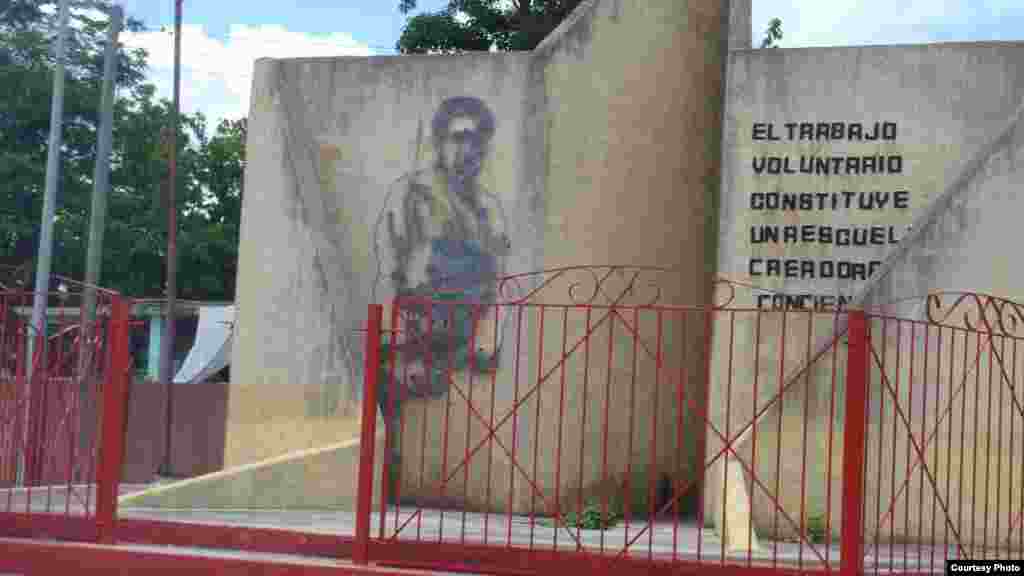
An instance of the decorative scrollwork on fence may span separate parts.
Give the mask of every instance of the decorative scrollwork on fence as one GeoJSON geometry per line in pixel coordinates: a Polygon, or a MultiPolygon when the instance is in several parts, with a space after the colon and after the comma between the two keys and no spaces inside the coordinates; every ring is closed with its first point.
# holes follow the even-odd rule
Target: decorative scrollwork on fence
{"type": "Polygon", "coordinates": [[[598,265],[564,267],[508,276],[499,279],[497,292],[499,300],[511,304],[542,302],[557,304],[615,306],[652,306],[664,303],[663,286],[658,277],[677,273],[669,268],[631,266],[598,265]]]}
{"type": "Polygon", "coordinates": [[[941,292],[928,295],[926,312],[928,320],[931,324],[1007,336],[1020,336],[1024,330],[1024,305],[1006,299],[984,294],[960,292],[941,292]]]}
{"type": "MultiPolygon", "coordinates": [[[[545,303],[555,305],[640,307],[655,306],[682,306],[707,307],[708,303],[690,300],[681,302],[679,292],[684,272],[674,268],[622,265],[584,265],[555,268],[510,275],[495,279],[490,304],[516,305],[545,303]]],[[[760,292],[775,293],[769,290],[720,277],[712,280],[710,308],[719,309],[729,307],[737,301],[738,289],[760,292]]],[[[455,289],[466,284],[463,277],[453,276],[442,279],[441,284],[455,289]]]]}

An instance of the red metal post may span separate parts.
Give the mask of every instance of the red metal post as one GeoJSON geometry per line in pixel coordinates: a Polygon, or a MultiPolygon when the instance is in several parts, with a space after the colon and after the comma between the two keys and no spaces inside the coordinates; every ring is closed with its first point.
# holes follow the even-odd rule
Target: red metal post
{"type": "Polygon", "coordinates": [[[870,340],[867,316],[863,310],[849,311],[848,336],[848,359],[846,390],[843,459],[842,508],[843,527],[841,531],[840,552],[840,572],[842,576],[861,576],[864,571],[864,524],[863,519],[865,450],[866,394],[868,384],[869,352],[870,340]]]}
{"type": "Polygon", "coordinates": [[[97,507],[96,516],[98,539],[100,543],[113,544],[116,525],[117,505],[125,444],[126,399],[128,387],[129,367],[129,302],[119,295],[112,295],[111,300],[111,317],[108,329],[109,359],[103,390],[101,417],[101,444],[97,477],[97,507]]]}
{"type": "MultiPolygon", "coordinates": [[[[17,339],[15,383],[12,405],[13,431],[11,437],[11,462],[13,474],[13,481],[17,479],[18,466],[24,467],[25,463],[19,461],[19,452],[28,453],[28,445],[24,443],[28,424],[27,418],[21,405],[29,395],[26,371],[30,365],[30,359],[27,360],[27,339],[19,337],[23,331],[27,331],[27,323],[18,319],[15,334],[17,339]]],[[[8,491],[7,512],[11,510],[13,491],[8,491]]]]}
{"type": "MultiPolygon", "coordinates": [[[[405,383],[408,379],[399,379],[396,367],[397,347],[397,340],[399,325],[400,301],[396,299],[392,301],[390,324],[390,333],[389,342],[391,351],[385,359],[378,358],[380,365],[388,364],[387,382],[377,382],[387,388],[388,392],[385,401],[387,405],[381,404],[381,416],[385,423],[385,457],[382,463],[381,476],[381,485],[382,491],[380,499],[379,537],[384,538],[387,516],[387,510],[392,473],[391,465],[393,460],[390,456],[401,450],[401,446],[395,446],[392,430],[388,429],[398,412],[398,396],[401,385],[405,383]]],[[[397,512],[394,519],[397,526],[399,520],[397,512]]],[[[382,326],[381,335],[382,342],[384,330],[382,326]]],[[[404,437],[399,434],[399,442],[404,437]]]]}
{"type": "Polygon", "coordinates": [[[355,564],[366,565],[369,560],[369,547],[370,519],[372,508],[374,459],[376,428],[377,392],[379,369],[379,353],[381,344],[383,308],[380,304],[370,304],[368,308],[368,317],[365,348],[364,388],[361,427],[355,545],[353,549],[352,559],[355,564]]]}
{"type": "Polygon", "coordinates": [[[29,333],[36,341],[29,358],[29,370],[26,381],[26,390],[28,407],[25,425],[27,440],[25,448],[24,483],[29,489],[29,501],[31,494],[31,487],[43,484],[40,477],[41,463],[44,452],[43,447],[45,443],[45,432],[42,426],[44,419],[44,407],[42,398],[45,384],[47,380],[49,364],[46,360],[47,354],[47,339],[45,333],[35,333],[31,327],[29,333]]]}

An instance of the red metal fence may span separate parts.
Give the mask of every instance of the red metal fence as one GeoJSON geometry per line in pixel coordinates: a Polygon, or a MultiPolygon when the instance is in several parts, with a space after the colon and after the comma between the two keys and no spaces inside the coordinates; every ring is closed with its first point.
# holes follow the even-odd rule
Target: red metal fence
{"type": "Polygon", "coordinates": [[[95,330],[60,330],[28,351],[30,294],[0,296],[0,535],[221,547],[325,556],[387,566],[514,574],[589,571],[646,574],[725,570],[755,573],[937,573],[948,558],[1020,558],[1024,551],[1024,409],[1018,394],[1024,351],[1017,353],[1024,310],[1004,300],[976,295],[937,295],[872,310],[763,310],[741,307],[719,289],[708,307],[666,305],[694,293],[676,274],[655,286],[646,268],[590,267],[505,279],[493,304],[455,292],[369,308],[358,507],[353,537],[271,529],[202,525],[131,518],[117,522],[117,498],[122,469],[129,370],[127,303],[117,294],[100,292],[95,330]]]}
{"type": "Polygon", "coordinates": [[[909,320],[875,311],[763,310],[734,306],[731,295],[709,307],[670,307],[647,295],[641,269],[586,269],[592,280],[581,299],[582,285],[553,270],[536,287],[488,305],[463,297],[399,298],[389,308],[369,307],[359,501],[354,560],[392,566],[508,573],[542,573],[580,569],[644,574],[722,568],[759,572],[932,573],[945,570],[946,558],[1020,558],[1024,549],[1024,458],[1014,434],[1024,435],[1024,412],[1015,394],[1017,329],[1024,317],[1015,305],[989,297],[937,295],[927,298],[928,320],[909,320]],[[570,303],[543,295],[555,278],[569,286],[570,303]],[[378,411],[383,422],[384,454],[375,445],[378,411]],[[374,485],[382,489],[379,507],[370,506],[374,485]],[[380,480],[373,477],[375,459],[384,464],[380,480]]]}
{"type": "Polygon", "coordinates": [[[1024,346],[1017,352],[1024,327],[1024,308],[1008,300],[977,294],[935,294],[919,301],[926,306],[925,320],[908,320],[884,313],[870,314],[865,338],[871,379],[864,401],[867,418],[864,442],[864,490],[865,546],[870,558],[887,558],[896,570],[912,564],[915,556],[925,564],[941,569],[944,558],[1019,559],[1024,555],[1024,417],[1020,383],[1024,346]]]}
{"type": "Polygon", "coordinates": [[[31,321],[32,293],[0,292],[0,480],[0,535],[42,535],[80,540],[109,541],[116,517],[116,505],[124,446],[125,405],[130,374],[128,341],[129,309],[126,300],[114,292],[95,289],[95,316],[88,316],[84,291],[58,293],[48,299],[49,308],[58,312],[48,319],[49,332],[36,335],[31,321]]]}

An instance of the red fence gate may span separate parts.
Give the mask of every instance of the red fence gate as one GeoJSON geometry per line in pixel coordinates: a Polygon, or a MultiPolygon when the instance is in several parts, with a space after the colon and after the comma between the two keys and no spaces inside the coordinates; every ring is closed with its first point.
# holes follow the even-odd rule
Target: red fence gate
{"type": "MultiPolygon", "coordinates": [[[[132,519],[117,522],[129,363],[127,302],[115,293],[98,292],[97,323],[91,330],[60,329],[28,346],[31,294],[0,294],[0,535],[220,547],[354,559],[357,563],[507,574],[552,573],[575,569],[642,574],[727,570],[754,573],[936,573],[948,558],[1020,558],[1024,543],[1024,408],[1018,394],[1024,352],[1017,352],[1024,311],[1012,302],[975,295],[937,295],[900,305],[927,304],[924,321],[919,310],[824,311],[747,309],[733,304],[732,285],[723,282],[712,306],[688,307],[663,304],[686,292],[672,272],[624,267],[586,267],[503,279],[491,304],[465,291],[397,299],[388,309],[371,305],[368,327],[356,537],[132,519]],[[653,273],[669,282],[650,282],[653,273]]],[[[55,300],[69,316],[77,308],[55,300]]]]}
{"type": "MultiPolygon", "coordinates": [[[[1019,522],[1024,505],[1024,458],[1012,459],[1014,425],[1024,414],[1012,393],[1017,359],[1007,360],[1014,336],[989,320],[955,328],[948,313],[922,322],[900,319],[881,312],[747,309],[732,305],[732,294],[708,308],[661,305],[662,294],[648,281],[649,269],[610,267],[548,271],[532,285],[501,286],[496,304],[456,294],[396,299],[389,309],[371,305],[367,339],[359,503],[354,559],[383,565],[505,573],[552,573],[573,568],[643,574],[742,568],[753,572],[944,572],[946,558],[1020,556],[1024,543],[1019,522]],[[964,482],[935,442],[945,415],[963,394],[947,387],[950,374],[965,380],[974,370],[939,332],[974,332],[974,345],[988,340],[990,381],[973,381],[972,395],[1000,406],[975,418],[1001,419],[981,441],[990,451],[957,451],[983,481],[964,482]],[[570,303],[553,303],[548,291],[560,282],[569,289],[570,303]],[[378,447],[376,413],[383,419],[383,443],[378,447]],[[953,511],[947,489],[951,480],[959,505],[953,511]],[[380,480],[373,477],[375,458],[384,464],[380,480]],[[383,492],[372,507],[374,486],[383,492]]],[[[989,298],[976,306],[979,319],[994,311],[1004,325],[1017,308],[989,298]]],[[[929,311],[941,309],[939,296],[931,297],[929,311]]]]}
{"type": "Polygon", "coordinates": [[[0,292],[0,482],[0,536],[28,536],[90,541],[110,541],[113,532],[124,445],[124,423],[129,374],[129,307],[125,299],[116,293],[95,289],[94,307],[86,305],[85,291],[55,294],[48,298],[50,332],[35,335],[31,319],[33,293],[0,292]],[[93,321],[84,321],[94,309],[93,321]]]}
{"type": "Polygon", "coordinates": [[[945,558],[998,559],[1021,558],[1024,551],[1024,410],[1020,381],[1024,374],[1024,346],[1018,351],[1024,330],[1024,307],[1006,300],[978,294],[947,293],[930,295],[926,300],[926,320],[912,321],[881,313],[869,316],[869,332],[865,334],[872,380],[864,404],[869,418],[864,441],[866,479],[864,509],[866,523],[865,542],[868,558],[901,571],[916,555],[921,562],[940,568],[945,558]],[[915,542],[901,550],[897,544],[902,541],[915,542]]]}

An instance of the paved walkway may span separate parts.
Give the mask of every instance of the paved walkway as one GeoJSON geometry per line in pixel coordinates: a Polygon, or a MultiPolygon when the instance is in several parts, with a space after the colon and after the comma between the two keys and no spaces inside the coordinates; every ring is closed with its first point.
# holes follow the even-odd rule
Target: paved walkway
{"type": "MultiPolygon", "coordinates": [[[[70,487],[66,485],[57,486],[26,488],[0,489],[0,513],[7,511],[16,512],[45,512],[57,514],[84,515],[88,509],[89,514],[95,513],[96,499],[96,485],[77,484],[70,487]]],[[[145,489],[148,485],[134,485],[129,484],[119,486],[119,492],[121,496],[145,489]]]]}
{"type": "MultiPolygon", "coordinates": [[[[449,573],[356,566],[346,561],[278,554],[177,547],[128,545],[102,546],[91,544],[59,542],[50,540],[30,540],[11,538],[0,538],[0,548],[10,555],[0,557],[0,566],[28,567],[33,574],[65,569],[72,573],[112,573],[125,572],[131,574],[156,571],[164,573],[182,563],[188,564],[185,574],[197,570],[207,574],[228,570],[234,573],[260,573],[272,567],[279,573],[287,569],[289,574],[296,573],[329,576],[351,576],[355,575],[376,576],[425,576],[429,575],[456,576],[449,573]]],[[[23,576],[16,572],[2,572],[0,576],[23,576]]]]}
{"type": "MultiPolygon", "coordinates": [[[[840,557],[838,543],[828,546],[762,540],[760,550],[750,553],[743,551],[723,554],[722,542],[712,529],[700,530],[693,520],[675,525],[671,520],[655,521],[648,530],[648,522],[621,523],[607,531],[555,529],[549,520],[532,520],[528,517],[466,513],[434,510],[391,509],[386,519],[385,539],[397,535],[400,540],[435,542],[439,541],[477,545],[529,547],[544,550],[558,549],[573,550],[579,545],[590,550],[616,554],[627,547],[633,556],[733,564],[772,565],[818,569],[830,565],[838,569],[840,557]]],[[[339,535],[354,535],[354,515],[347,512],[242,510],[232,511],[200,510],[168,510],[121,508],[122,517],[219,525],[285,529],[304,532],[339,535]]],[[[955,557],[955,549],[931,546],[881,545],[876,554],[869,552],[864,559],[868,572],[945,571],[944,558],[955,557]]],[[[374,513],[371,524],[374,535],[378,535],[380,514],[374,513]]]]}
{"type": "MultiPolygon", "coordinates": [[[[796,568],[819,569],[829,565],[838,568],[840,557],[838,544],[828,546],[762,540],[759,551],[723,553],[722,542],[711,529],[700,530],[693,519],[676,525],[670,519],[653,522],[631,522],[628,526],[623,522],[606,531],[555,529],[552,520],[494,514],[489,515],[427,509],[393,508],[387,512],[385,538],[397,537],[402,540],[512,546],[546,550],[583,548],[615,554],[627,548],[631,556],[733,564],[771,565],[778,564],[796,568]]],[[[173,510],[120,507],[120,517],[215,525],[282,529],[300,532],[336,535],[355,535],[354,514],[341,511],[287,510],[173,510]]],[[[944,571],[944,558],[956,556],[955,550],[942,547],[907,545],[882,545],[876,551],[869,545],[865,561],[868,572],[944,571]]],[[[28,490],[0,491],[0,510],[24,511],[28,502],[33,512],[84,514],[86,501],[94,510],[95,492],[87,486],[73,487],[69,504],[67,490],[62,488],[28,490]]],[[[375,513],[371,523],[376,537],[380,519],[379,513],[375,513]]],[[[137,491],[139,486],[124,486],[121,494],[137,491]]]]}

